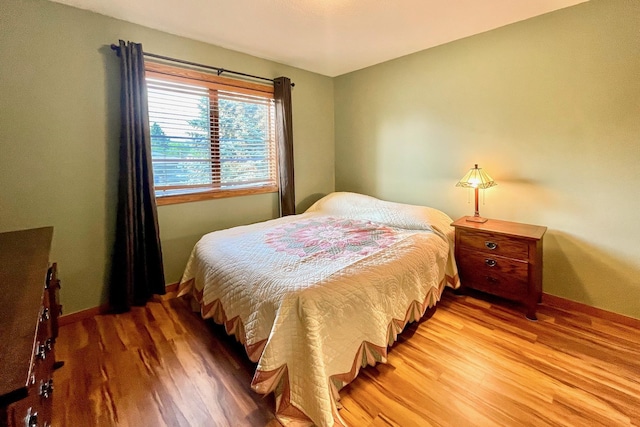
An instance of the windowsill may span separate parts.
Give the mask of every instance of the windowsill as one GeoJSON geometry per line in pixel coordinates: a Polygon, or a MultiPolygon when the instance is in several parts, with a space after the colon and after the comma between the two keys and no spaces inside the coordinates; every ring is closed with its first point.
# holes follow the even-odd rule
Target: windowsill
{"type": "Polygon", "coordinates": [[[156,204],[159,206],[207,200],[221,198],[225,198],[258,194],[273,193],[278,192],[278,188],[275,186],[267,186],[269,187],[250,188],[227,190],[215,190],[199,192],[195,193],[156,197],[156,204]]]}

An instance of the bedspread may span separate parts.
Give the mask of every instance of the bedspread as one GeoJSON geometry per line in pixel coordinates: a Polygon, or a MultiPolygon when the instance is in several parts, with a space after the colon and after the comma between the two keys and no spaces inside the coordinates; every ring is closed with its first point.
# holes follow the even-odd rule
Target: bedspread
{"type": "Polygon", "coordinates": [[[393,343],[407,323],[419,319],[427,309],[438,301],[445,285],[459,286],[453,254],[453,237],[448,216],[434,209],[388,202],[352,193],[334,193],[317,202],[306,213],[207,234],[194,247],[180,284],[180,295],[191,294],[199,304],[201,315],[222,324],[243,343],[251,360],[258,362],[251,388],[260,393],[276,393],[276,416],[286,424],[327,426],[344,425],[337,411],[338,390],[355,378],[361,366],[386,360],[387,347],[393,343]]]}

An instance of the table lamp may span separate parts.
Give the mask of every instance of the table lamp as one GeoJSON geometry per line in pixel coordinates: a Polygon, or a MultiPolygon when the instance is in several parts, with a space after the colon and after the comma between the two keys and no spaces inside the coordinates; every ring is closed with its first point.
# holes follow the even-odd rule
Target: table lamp
{"type": "Polygon", "coordinates": [[[469,188],[473,188],[475,193],[475,212],[473,217],[467,217],[466,221],[481,223],[485,223],[488,219],[480,217],[479,212],[479,205],[478,201],[479,195],[479,189],[487,189],[498,184],[485,172],[475,164],[474,168],[470,169],[468,173],[455,185],[458,187],[469,188]]]}

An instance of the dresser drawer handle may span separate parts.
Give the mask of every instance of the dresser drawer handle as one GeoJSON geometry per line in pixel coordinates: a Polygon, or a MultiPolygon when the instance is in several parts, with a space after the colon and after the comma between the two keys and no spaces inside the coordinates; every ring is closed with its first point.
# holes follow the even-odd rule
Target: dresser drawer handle
{"type": "Polygon", "coordinates": [[[494,250],[498,247],[497,243],[489,241],[485,241],[485,245],[488,249],[493,250],[494,250]]]}
{"type": "Polygon", "coordinates": [[[489,267],[495,267],[497,265],[497,261],[496,261],[493,259],[485,259],[485,264],[489,267]]]}
{"type": "Polygon", "coordinates": [[[40,386],[40,396],[44,398],[44,399],[48,399],[52,394],[54,388],[53,385],[53,379],[49,379],[48,381],[41,381],[40,386]]]}
{"type": "Polygon", "coordinates": [[[46,345],[42,344],[38,344],[36,348],[36,355],[40,360],[44,360],[46,359],[46,355],[47,349],[46,345]]]}
{"type": "Polygon", "coordinates": [[[36,412],[32,412],[32,408],[30,407],[24,420],[24,423],[25,427],[37,427],[38,425],[38,413],[36,412]]]}
{"type": "Polygon", "coordinates": [[[50,318],[50,312],[49,308],[43,308],[40,319],[41,324],[42,323],[48,321],[50,318]]]}

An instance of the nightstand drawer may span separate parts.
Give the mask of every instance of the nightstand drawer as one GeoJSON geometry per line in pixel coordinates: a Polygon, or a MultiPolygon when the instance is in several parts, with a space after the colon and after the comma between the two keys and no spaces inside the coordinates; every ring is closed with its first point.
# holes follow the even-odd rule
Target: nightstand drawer
{"type": "Polygon", "coordinates": [[[466,250],[460,250],[457,262],[459,267],[461,283],[466,286],[500,296],[512,299],[520,300],[527,295],[528,281],[528,270],[529,266],[527,262],[466,250]]]}
{"type": "Polygon", "coordinates": [[[458,230],[459,238],[458,243],[461,249],[469,249],[478,250],[487,253],[518,259],[527,260],[529,255],[529,246],[527,241],[508,236],[491,233],[481,232],[475,231],[471,232],[464,230],[458,230]]]}

